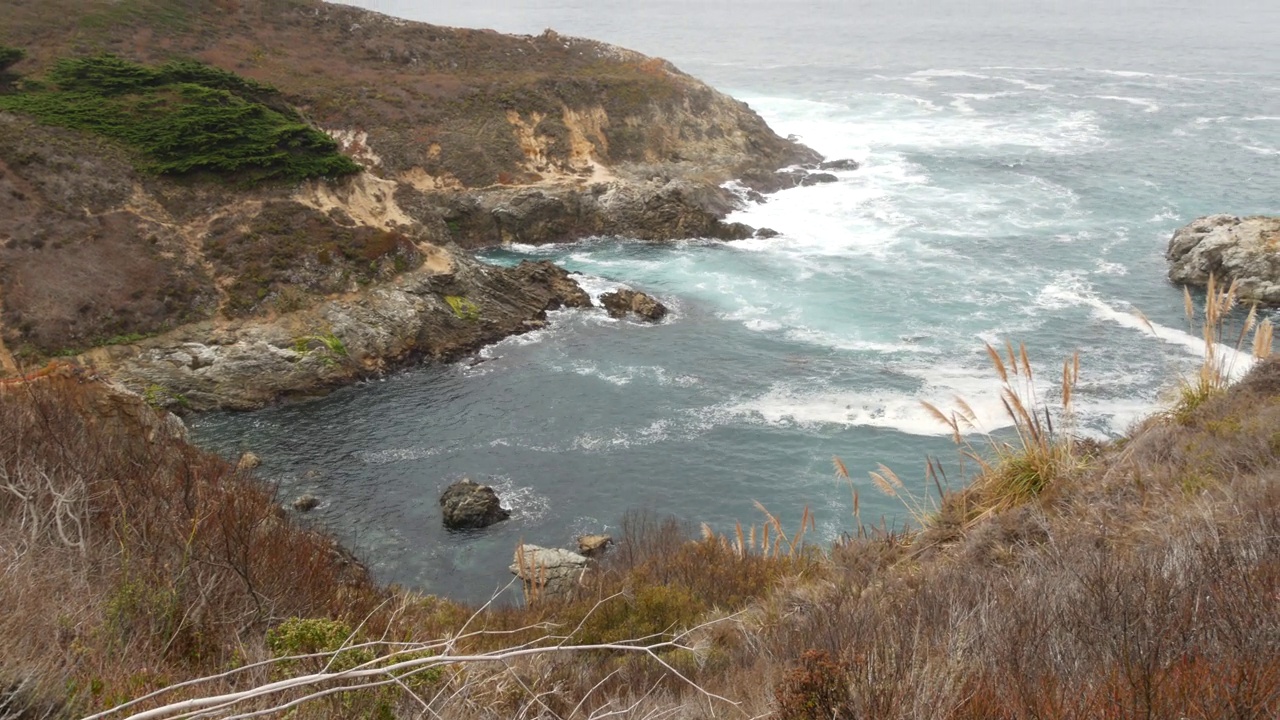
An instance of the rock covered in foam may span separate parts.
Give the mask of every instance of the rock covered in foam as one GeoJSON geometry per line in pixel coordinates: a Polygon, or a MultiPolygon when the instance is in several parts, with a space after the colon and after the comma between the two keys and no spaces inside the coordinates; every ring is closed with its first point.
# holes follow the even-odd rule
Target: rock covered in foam
{"type": "Polygon", "coordinates": [[[1236,283],[1240,299],[1280,306],[1280,217],[1257,216],[1242,218],[1230,215],[1220,214],[1198,218],[1175,232],[1168,245],[1166,255],[1169,265],[1168,277],[1173,282],[1199,287],[1205,286],[1212,274],[1222,283],[1236,283]]]}

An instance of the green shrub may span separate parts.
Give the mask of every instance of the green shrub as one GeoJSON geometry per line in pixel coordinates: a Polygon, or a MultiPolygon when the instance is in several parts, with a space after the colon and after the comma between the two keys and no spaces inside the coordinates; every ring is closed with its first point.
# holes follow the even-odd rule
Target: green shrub
{"type": "Polygon", "coordinates": [[[306,618],[292,617],[266,633],[266,645],[273,655],[278,658],[302,655],[331,654],[331,657],[315,658],[304,661],[288,661],[281,664],[280,670],[286,674],[302,669],[314,672],[326,667],[333,671],[347,670],[374,660],[373,650],[366,648],[342,650],[346,646],[356,643],[350,627],[344,622],[320,618],[306,618]]]}
{"type": "Polygon", "coordinates": [[[0,109],[29,114],[44,123],[101,134],[135,148],[143,155],[142,169],[152,173],[178,175],[201,172],[230,176],[250,184],[272,179],[295,180],[317,177],[333,177],[358,172],[358,165],[338,151],[336,141],[308,124],[280,100],[272,88],[223,70],[187,60],[170,62],[153,68],[110,55],[60,60],[42,82],[26,84],[20,92],[0,97],[0,109]]]}
{"type": "Polygon", "coordinates": [[[0,45],[0,72],[3,72],[11,66],[15,64],[25,57],[25,52],[21,49],[0,45]]]}

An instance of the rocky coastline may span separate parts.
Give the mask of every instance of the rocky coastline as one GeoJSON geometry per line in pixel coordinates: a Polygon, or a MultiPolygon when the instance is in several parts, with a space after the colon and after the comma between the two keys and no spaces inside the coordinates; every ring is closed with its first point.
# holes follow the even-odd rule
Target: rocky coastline
{"type": "MultiPolygon", "coordinates": [[[[542,327],[548,309],[591,306],[591,300],[564,270],[545,262],[500,269],[477,260],[470,251],[510,243],[543,244],[614,235],[652,242],[691,238],[734,240],[773,232],[723,220],[740,202],[765,200],[762,193],[836,179],[830,172],[857,169],[852,161],[829,161],[794,140],[777,136],[753,110],[659,60],[606,44],[547,33],[534,37],[436,27],[322,2],[301,2],[266,14],[197,12],[189,28],[133,28],[165,34],[170,51],[242,73],[277,106],[287,106],[330,135],[361,171],[351,176],[249,188],[200,178],[173,178],[147,173],[127,150],[88,133],[46,125],[18,113],[0,112],[0,373],[18,375],[54,358],[70,358],[173,410],[254,409],[284,399],[310,396],[420,359],[451,360],[504,337],[542,327]],[[229,61],[243,40],[269,38],[281,52],[248,65],[229,61]],[[317,47],[326,47],[326,64],[313,63],[304,81],[293,68],[310,61],[317,47]],[[379,91],[370,98],[368,81],[375,76],[379,91]]],[[[35,77],[84,39],[70,36],[30,49],[17,74],[35,77]]],[[[126,28],[106,28],[98,45],[140,64],[155,60],[126,28]]],[[[17,42],[25,21],[19,15],[0,42],[17,42]]]]}
{"type": "Polygon", "coordinates": [[[1206,287],[1211,276],[1224,285],[1235,283],[1240,300],[1271,306],[1280,306],[1280,217],[1259,216],[1241,217],[1224,214],[1200,217],[1175,232],[1168,245],[1166,257],[1169,264],[1168,277],[1172,282],[1195,287],[1206,287]]]}

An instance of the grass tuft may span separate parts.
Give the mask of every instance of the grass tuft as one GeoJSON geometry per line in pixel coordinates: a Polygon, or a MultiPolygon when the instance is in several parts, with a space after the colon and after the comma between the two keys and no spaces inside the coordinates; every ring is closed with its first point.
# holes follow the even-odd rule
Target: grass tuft
{"type": "MultiPolygon", "coordinates": [[[[1198,313],[1188,288],[1184,287],[1184,311],[1190,331],[1194,333],[1197,319],[1200,323],[1200,335],[1204,342],[1203,359],[1193,375],[1180,377],[1173,405],[1165,415],[1178,424],[1187,424],[1196,410],[1211,398],[1221,394],[1236,378],[1243,369],[1238,366],[1247,354],[1256,359],[1265,359],[1272,354],[1273,325],[1270,319],[1258,320],[1257,305],[1253,304],[1243,321],[1235,338],[1231,341],[1229,324],[1231,312],[1238,304],[1237,282],[1233,282],[1224,289],[1214,276],[1210,274],[1202,310],[1198,313]]],[[[1154,333],[1154,327],[1147,321],[1147,327],[1154,333]]]]}

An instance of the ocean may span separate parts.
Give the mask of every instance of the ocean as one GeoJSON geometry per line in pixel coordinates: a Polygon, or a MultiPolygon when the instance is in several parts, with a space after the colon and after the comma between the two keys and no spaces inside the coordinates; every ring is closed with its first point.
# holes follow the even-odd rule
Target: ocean
{"type": "Polygon", "coordinates": [[[866,474],[884,463],[922,496],[926,458],[941,460],[954,486],[964,482],[955,446],[921,401],[949,408],[960,395],[995,434],[1007,426],[985,344],[1026,343],[1044,398],[1053,398],[1064,357],[1081,354],[1073,424],[1080,435],[1112,438],[1165,402],[1169,387],[1200,359],[1203,344],[1183,315],[1182,290],[1167,283],[1163,253],[1171,232],[1200,214],[1280,213],[1280,4],[1253,0],[1211,4],[1182,2],[843,2],[501,1],[441,4],[364,0],[359,5],[415,20],[536,35],[547,27],[656,54],[751,105],[782,135],[794,135],[829,157],[861,162],[835,183],[783,191],[728,218],[780,231],[768,240],[652,244],[611,237],[543,247],[512,246],[484,253],[494,264],[549,258],[578,273],[594,296],[621,285],[653,293],[673,310],[660,325],[611,320],[600,310],[556,311],[548,328],[485,348],[476,364],[422,365],[312,401],[245,414],[211,414],[192,422],[197,441],[229,456],[252,449],[285,500],[308,491],[323,501],[308,519],[333,531],[367,561],[379,579],[463,600],[484,600],[511,579],[506,569],[517,542],[567,547],[578,533],[615,532],[628,510],[669,514],[722,531],[762,520],[757,501],[793,529],[807,506],[817,517],[811,541],[828,542],[854,529],[852,489],[858,489],[862,522],[900,526],[910,518],[902,501],[879,494],[866,474]],[[452,534],[441,527],[437,497],[446,484],[465,476],[494,485],[515,512],[511,520],[484,530],[452,534]],[[832,456],[843,458],[854,485],[833,477],[832,456]]]}

